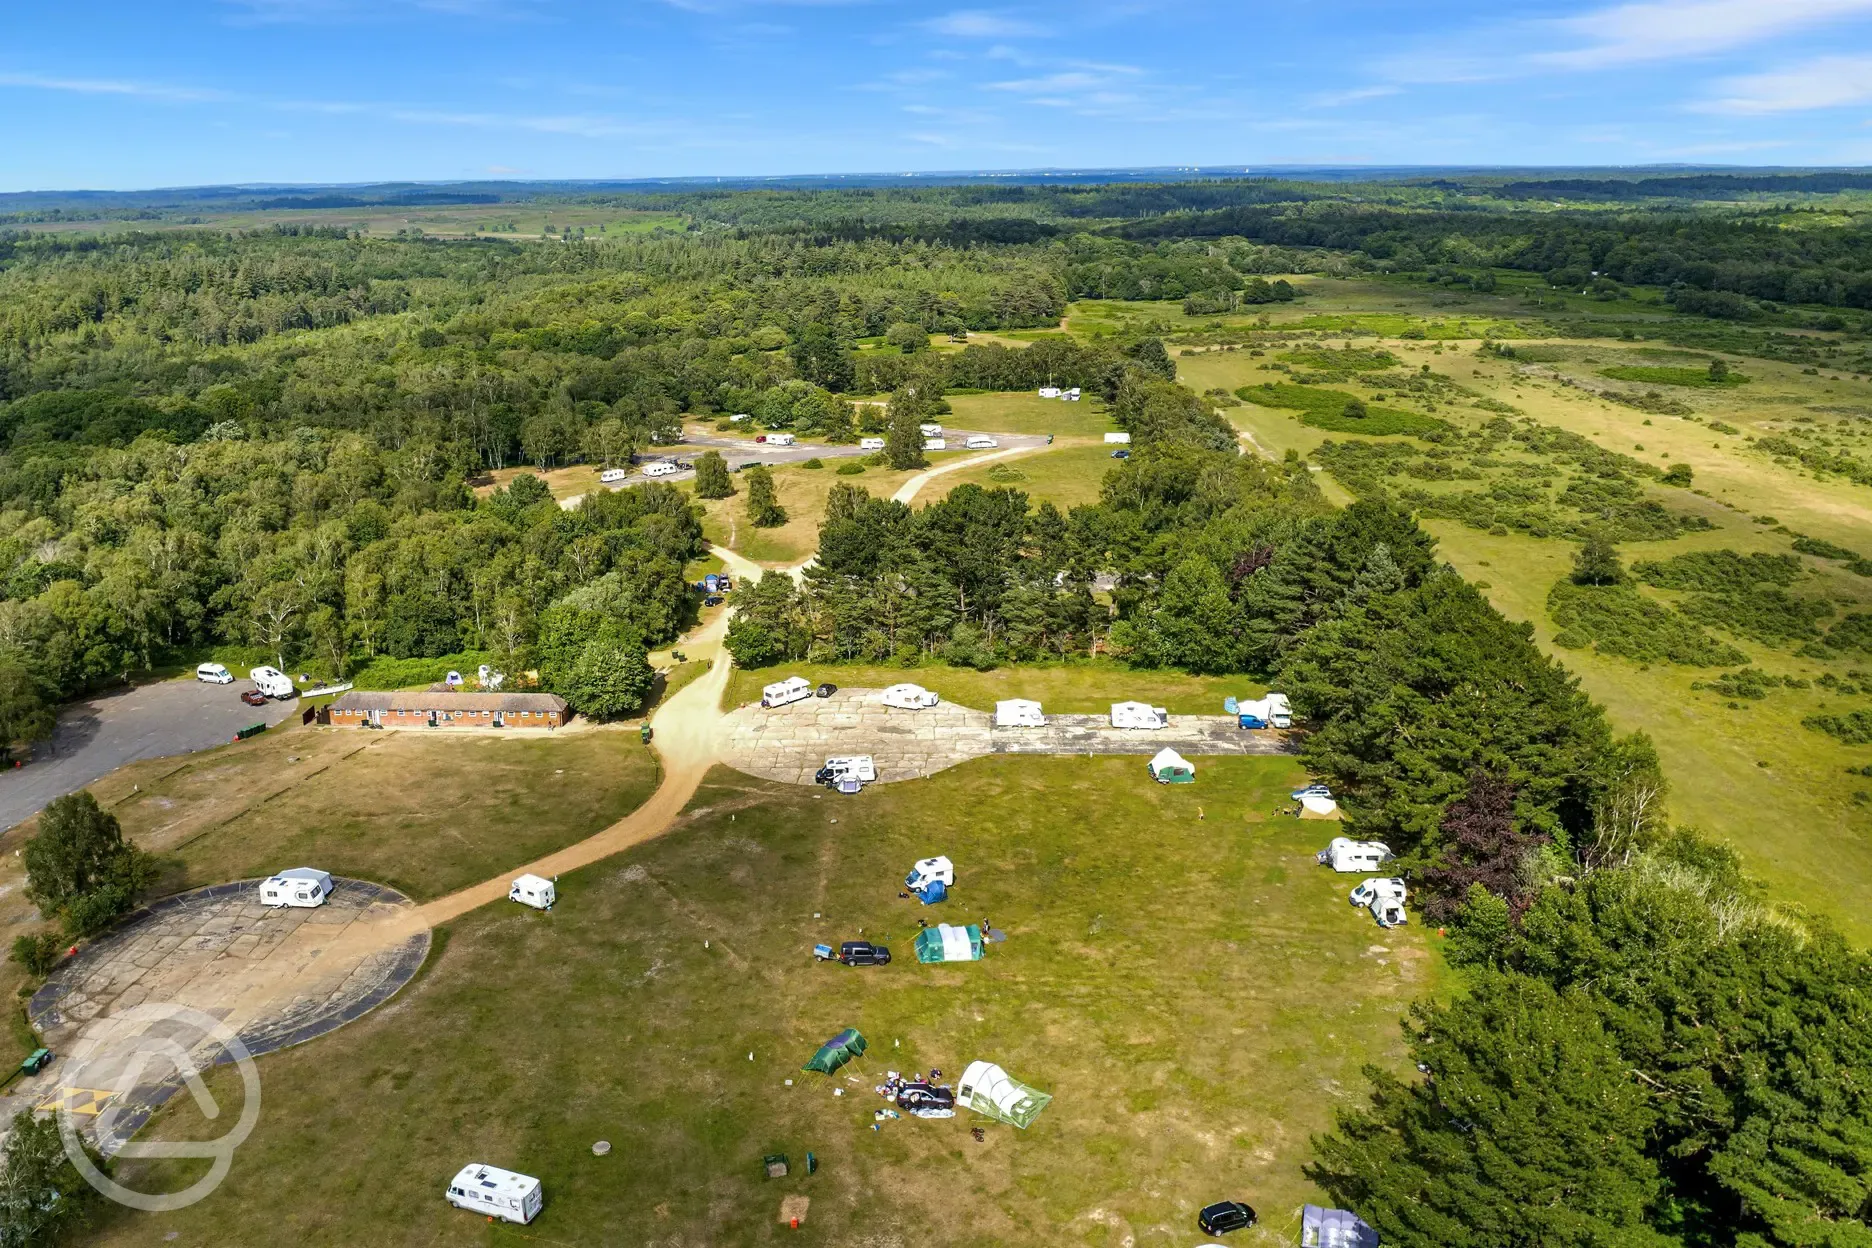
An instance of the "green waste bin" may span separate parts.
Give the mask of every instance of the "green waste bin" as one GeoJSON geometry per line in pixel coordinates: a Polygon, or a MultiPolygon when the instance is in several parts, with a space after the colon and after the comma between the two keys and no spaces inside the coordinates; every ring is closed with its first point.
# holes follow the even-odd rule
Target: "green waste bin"
{"type": "Polygon", "coordinates": [[[648,744],[652,741],[653,735],[653,728],[647,723],[640,727],[640,739],[642,743],[648,744]]]}

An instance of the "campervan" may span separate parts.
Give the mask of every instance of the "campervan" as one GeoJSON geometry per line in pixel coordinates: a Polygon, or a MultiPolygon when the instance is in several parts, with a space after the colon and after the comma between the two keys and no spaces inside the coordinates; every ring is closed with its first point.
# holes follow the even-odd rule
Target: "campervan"
{"type": "Polygon", "coordinates": [[[813,694],[813,685],[803,677],[795,676],[763,687],[761,706],[772,709],[810,698],[813,694]]]}
{"type": "Polygon", "coordinates": [[[998,447],[998,440],[985,435],[971,435],[966,439],[965,444],[966,449],[993,449],[998,447]]]}
{"type": "Polygon", "coordinates": [[[537,1216],[543,1206],[543,1189],[539,1179],[477,1163],[464,1167],[450,1182],[445,1197],[451,1205],[504,1221],[525,1224],[537,1216]]]}
{"type": "Polygon", "coordinates": [[[540,876],[528,873],[515,878],[510,887],[509,899],[542,911],[550,910],[556,901],[556,889],[553,881],[540,876]]]}
{"type": "Polygon", "coordinates": [[[1158,708],[1142,702],[1121,702],[1112,704],[1110,714],[1111,726],[1115,728],[1157,730],[1168,726],[1168,714],[1166,708],[1158,708]]]}
{"type": "Polygon", "coordinates": [[[864,451],[880,451],[886,449],[886,440],[881,437],[862,437],[859,442],[859,450],[864,451]]]}
{"type": "Polygon", "coordinates": [[[997,701],[994,722],[995,727],[1043,727],[1047,724],[1040,702],[1023,699],[997,701]]]}
{"type": "Polygon", "coordinates": [[[926,438],[940,438],[944,436],[944,429],[942,425],[934,423],[924,423],[919,426],[919,432],[926,438]]]}
{"type": "Polygon", "coordinates": [[[297,691],[290,678],[276,668],[269,666],[260,666],[250,670],[250,677],[261,693],[270,698],[282,699],[294,697],[297,691]]]}
{"type": "Polygon", "coordinates": [[[230,670],[220,663],[207,662],[198,665],[195,674],[196,680],[209,683],[223,684],[232,683],[234,678],[230,670]]]}
{"type": "Polygon", "coordinates": [[[939,699],[937,694],[913,683],[902,683],[885,688],[880,699],[885,706],[899,709],[914,710],[926,709],[938,705],[939,699]]]}
{"type": "Polygon", "coordinates": [[[658,461],[646,465],[643,469],[643,475],[647,478],[656,478],[674,475],[681,470],[677,464],[667,461],[658,461]]]}
{"type": "Polygon", "coordinates": [[[626,480],[629,475],[628,469],[615,467],[601,471],[599,479],[602,484],[613,484],[626,480]]]}
{"type": "Polygon", "coordinates": [[[872,757],[868,755],[827,757],[824,766],[817,774],[818,782],[824,784],[838,781],[849,777],[863,783],[875,782],[877,775],[872,757]]]}
{"type": "Polygon", "coordinates": [[[789,446],[795,443],[795,435],[788,433],[768,433],[765,440],[768,445],[777,446],[789,446]]]}
{"type": "Polygon", "coordinates": [[[1076,402],[1081,400],[1081,389],[1077,387],[1073,387],[1063,392],[1060,397],[1065,401],[1069,401],[1076,402]]]}
{"type": "Polygon", "coordinates": [[[1344,837],[1334,837],[1326,848],[1318,852],[1316,859],[1320,864],[1330,866],[1335,872],[1346,873],[1368,872],[1379,868],[1382,864],[1391,860],[1394,856],[1386,844],[1374,841],[1357,841],[1344,837]]]}
{"type": "Polygon", "coordinates": [[[1405,907],[1407,892],[1405,880],[1395,878],[1368,878],[1349,894],[1350,905],[1369,909],[1379,926],[1386,928],[1407,924],[1405,907]]]}
{"type": "Polygon", "coordinates": [[[905,888],[914,893],[921,893],[932,884],[941,884],[944,888],[953,887],[955,880],[954,863],[946,856],[935,856],[917,861],[912,870],[905,878],[905,888]]]}
{"type": "Polygon", "coordinates": [[[332,890],[332,878],[328,872],[312,868],[302,867],[283,871],[263,881],[260,886],[260,904],[272,908],[313,908],[324,904],[332,890]]]}
{"type": "Polygon", "coordinates": [[[942,451],[947,449],[947,444],[945,438],[939,437],[925,437],[923,450],[927,451],[942,451]]]}

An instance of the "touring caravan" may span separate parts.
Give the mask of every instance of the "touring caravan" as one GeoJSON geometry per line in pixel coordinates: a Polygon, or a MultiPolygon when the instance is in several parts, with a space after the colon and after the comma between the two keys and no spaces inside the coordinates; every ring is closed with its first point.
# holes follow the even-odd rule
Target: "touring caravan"
{"type": "Polygon", "coordinates": [[[862,437],[859,442],[859,450],[864,451],[881,451],[886,449],[886,440],[881,437],[862,437]]]}
{"type": "Polygon", "coordinates": [[[1040,702],[1023,699],[997,701],[994,722],[995,727],[1043,727],[1047,724],[1040,702]]]}
{"type": "Polygon", "coordinates": [[[531,1223],[543,1206],[542,1183],[536,1178],[477,1163],[464,1167],[450,1182],[445,1196],[451,1205],[490,1217],[521,1224],[531,1223]]]}
{"type": "Polygon", "coordinates": [[[965,449],[993,449],[998,447],[998,440],[985,435],[970,435],[965,441],[965,449]]]}
{"type": "Polygon", "coordinates": [[[613,484],[621,482],[627,479],[629,474],[627,469],[614,467],[601,471],[599,478],[601,484],[613,484]]]}
{"type": "Polygon", "coordinates": [[[937,694],[913,683],[902,683],[885,688],[880,699],[885,706],[899,709],[916,710],[931,708],[938,704],[939,698],[937,694]]]}
{"type": "Polygon", "coordinates": [[[1343,837],[1335,837],[1316,856],[1317,861],[1340,873],[1357,873],[1374,871],[1394,857],[1386,844],[1373,841],[1356,841],[1343,837]]]}
{"type": "Polygon", "coordinates": [[[643,475],[647,478],[654,478],[672,476],[681,470],[677,464],[669,461],[658,461],[646,465],[643,469],[643,475]]]}
{"type": "Polygon", "coordinates": [[[926,438],[942,438],[945,432],[942,425],[934,423],[926,423],[919,426],[919,432],[926,438]]]}
{"type": "Polygon", "coordinates": [[[813,685],[803,677],[794,676],[764,687],[761,702],[762,707],[772,709],[807,699],[813,696],[813,685]]]}
{"type": "Polygon", "coordinates": [[[925,438],[923,450],[928,451],[942,451],[947,449],[947,444],[945,439],[939,436],[925,438]]]}
{"type": "Polygon", "coordinates": [[[1103,440],[1106,444],[1125,445],[1131,443],[1131,434],[1127,432],[1106,432],[1103,436],[1103,440]]]}
{"type": "Polygon", "coordinates": [[[250,670],[250,677],[260,692],[269,698],[284,699],[296,696],[296,689],[290,678],[276,668],[269,666],[260,666],[250,670]]]}
{"type": "Polygon", "coordinates": [[[796,442],[795,435],[788,433],[768,433],[766,437],[766,443],[771,446],[791,446],[796,442]]]}
{"type": "Polygon", "coordinates": [[[1380,927],[1388,928],[1408,923],[1405,908],[1407,893],[1405,881],[1400,878],[1368,878],[1349,894],[1350,905],[1369,909],[1380,927]]]}
{"type": "Polygon", "coordinates": [[[1110,714],[1111,726],[1115,728],[1157,730],[1168,726],[1168,714],[1166,708],[1158,708],[1142,702],[1120,702],[1112,704],[1110,714]]]}
{"type": "Polygon", "coordinates": [[[1060,387],[1048,385],[1039,388],[1037,392],[1038,397],[1051,399],[1061,397],[1063,392],[1060,387]]]}
{"type": "Polygon", "coordinates": [[[515,878],[510,888],[509,899],[542,911],[550,910],[556,901],[556,890],[554,882],[541,876],[528,873],[515,878]]]}
{"type": "Polygon", "coordinates": [[[311,908],[323,905],[332,891],[332,877],[328,872],[308,867],[287,869],[265,880],[260,884],[260,904],[272,908],[311,908]]]}

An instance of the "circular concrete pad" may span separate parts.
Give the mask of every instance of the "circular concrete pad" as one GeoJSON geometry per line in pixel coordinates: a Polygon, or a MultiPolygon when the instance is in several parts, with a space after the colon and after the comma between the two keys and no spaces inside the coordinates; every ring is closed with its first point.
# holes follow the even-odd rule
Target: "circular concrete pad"
{"type": "MultiPolygon", "coordinates": [[[[94,1041],[110,1031],[111,1017],[143,1004],[181,1005],[212,1017],[236,1035],[255,1056],[309,1040],[346,1023],[386,1000],[415,975],[427,955],[431,938],[427,929],[385,949],[372,942],[340,939],[355,924],[376,922],[413,903],[394,889],[336,876],[328,903],[316,908],[267,908],[258,904],[258,880],[217,885],[165,898],[139,911],[60,966],[30,1002],[30,1019],[55,1054],[90,1051],[85,1070],[71,1070],[63,1059],[12,1094],[36,1096],[36,1109],[68,1087],[105,1090],[114,1086],[116,1040],[94,1041]]],[[[116,1091],[112,1133],[120,1141],[130,1134],[180,1085],[171,1079],[116,1091]]],[[[193,1056],[203,1065],[219,1060],[220,1052],[197,1049],[193,1056]]]]}

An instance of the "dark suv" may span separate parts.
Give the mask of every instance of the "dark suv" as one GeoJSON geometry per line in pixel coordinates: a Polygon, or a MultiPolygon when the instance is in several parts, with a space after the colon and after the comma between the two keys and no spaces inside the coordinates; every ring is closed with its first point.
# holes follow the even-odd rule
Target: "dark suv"
{"type": "Polygon", "coordinates": [[[891,953],[887,947],[862,941],[849,941],[841,943],[838,959],[843,964],[853,966],[885,965],[891,963],[891,953]]]}
{"type": "Polygon", "coordinates": [[[1223,1234],[1255,1226],[1257,1219],[1254,1209],[1245,1203],[1234,1201],[1222,1201],[1201,1210],[1198,1220],[1200,1230],[1209,1234],[1223,1234]]]}

